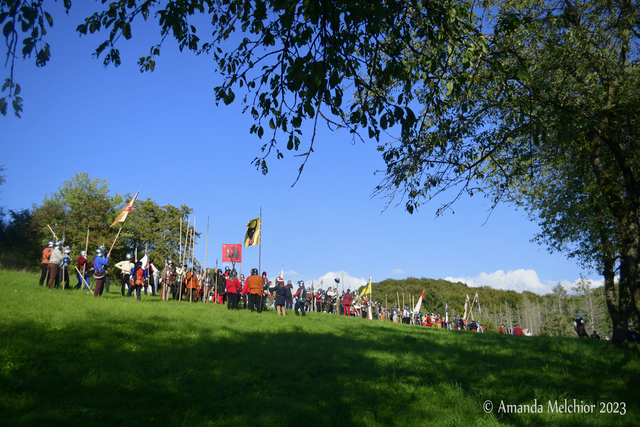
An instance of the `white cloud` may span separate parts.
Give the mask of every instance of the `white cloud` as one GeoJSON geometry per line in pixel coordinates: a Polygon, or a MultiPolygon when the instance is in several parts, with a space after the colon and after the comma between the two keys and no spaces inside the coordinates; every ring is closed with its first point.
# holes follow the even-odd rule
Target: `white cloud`
{"type": "Polygon", "coordinates": [[[348,273],[339,271],[337,272],[329,272],[318,278],[305,279],[305,285],[310,287],[313,283],[314,289],[322,286],[323,290],[329,287],[335,287],[336,283],[335,280],[336,278],[340,279],[339,289],[340,291],[350,289],[353,291],[362,286],[366,285],[369,279],[353,277],[348,273]]]}
{"type": "MultiPolygon", "coordinates": [[[[567,291],[571,293],[571,289],[579,280],[571,281],[564,279],[556,281],[549,280],[541,282],[538,275],[535,270],[518,269],[513,271],[504,272],[503,270],[499,270],[493,273],[482,273],[475,277],[447,277],[445,280],[464,283],[471,287],[476,287],[489,286],[494,289],[513,290],[519,292],[528,291],[543,295],[551,293],[553,287],[560,283],[567,291]]],[[[591,286],[595,288],[603,285],[603,280],[599,280],[587,279],[591,286]]]]}
{"type": "Polygon", "coordinates": [[[391,271],[391,272],[395,274],[404,274],[404,271],[402,269],[398,268],[391,271]]]}
{"type": "Polygon", "coordinates": [[[490,286],[491,288],[507,290],[513,290],[520,292],[525,290],[537,293],[543,295],[549,293],[555,284],[543,284],[540,280],[537,273],[533,270],[517,269],[519,270],[505,272],[501,270],[488,274],[483,272],[479,275],[475,277],[460,277],[458,278],[448,277],[444,279],[453,282],[461,282],[465,283],[469,286],[474,287],[490,286]]]}

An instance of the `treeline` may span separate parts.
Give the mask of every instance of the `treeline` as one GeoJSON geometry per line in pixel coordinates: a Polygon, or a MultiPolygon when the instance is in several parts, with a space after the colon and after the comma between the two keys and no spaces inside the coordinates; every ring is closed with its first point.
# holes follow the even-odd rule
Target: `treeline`
{"type": "Polygon", "coordinates": [[[601,337],[612,334],[611,318],[608,313],[603,286],[595,288],[582,277],[570,291],[559,284],[554,287],[552,292],[546,295],[539,295],[528,291],[520,292],[483,287],[475,288],[460,282],[455,283],[440,279],[419,278],[409,278],[401,280],[388,279],[372,284],[373,300],[392,305],[409,305],[412,309],[424,290],[422,312],[433,312],[444,317],[447,299],[449,303],[449,316],[463,316],[465,301],[468,294],[470,308],[477,292],[480,304],[473,304],[473,308],[467,317],[480,321],[487,331],[497,331],[501,325],[512,327],[518,326],[529,331],[534,335],[559,336],[576,336],[573,326],[573,320],[582,312],[590,334],[595,329],[601,337]]]}
{"type": "MultiPolygon", "coordinates": [[[[41,204],[17,211],[0,209],[0,263],[3,267],[31,270],[39,269],[42,257],[42,250],[53,237],[50,226],[60,240],[64,235],[65,245],[72,247],[72,258],[76,258],[87,246],[90,260],[99,245],[104,244],[109,250],[121,225],[108,228],[130,200],[134,194],[111,194],[106,180],[90,177],[85,173],[77,173],[60,187],[58,192],[46,196],[41,204]]],[[[182,235],[186,234],[187,218],[194,210],[185,205],[177,207],[170,205],[162,206],[149,198],[145,200],[137,199],[111,252],[111,264],[123,259],[126,253],[133,253],[137,250],[140,258],[147,247],[156,267],[163,268],[166,259],[178,260],[180,245],[179,235],[182,221],[182,235]]]]}

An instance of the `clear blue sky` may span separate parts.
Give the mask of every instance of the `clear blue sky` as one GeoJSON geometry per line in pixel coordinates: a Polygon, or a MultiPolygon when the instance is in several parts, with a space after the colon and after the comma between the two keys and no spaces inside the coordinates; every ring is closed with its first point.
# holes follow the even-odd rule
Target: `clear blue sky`
{"type": "MultiPolygon", "coordinates": [[[[74,30],[85,14],[75,4],[69,16],[61,13],[61,5],[55,3],[54,26],[49,32],[53,58],[45,68],[36,68],[32,60],[17,61],[15,73],[26,105],[21,120],[11,114],[0,118],[1,164],[5,166],[6,183],[0,187],[0,205],[10,209],[26,208],[40,202],[78,171],[108,180],[112,192],[127,193],[141,188],[140,199],[151,198],[161,204],[186,204],[195,210],[198,231],[205,233],[207,216],[211,219],[208,265],[215,265],[223,243],[241,243],[248,220],[263,214],[262,267],[272,278],[284,267],[285,279],[330,282],[343,271],[347,287],[362,285],[371,275],[376,282],[387,278],[423,277],[460,279],[474,285],[547,293],[560,280],[568,287],[582,274],[598,281],[596,272],[582,271],[574,262],[529,241],[539,229],[523,213],[508,206],[498,206],[486,223],[488,204],[482,197],[464,198],[453,206],[455,213],[433,218],[439,202],[423,205],[418,213],[408,214],[402,206],[384,211],[385,200],[370,197],[381,176],[373,173],[384,166],[374,141],[354,142],[347,132],[332,132],[322,128],[311,157],[299,182],[292,188],[301,160],[285,150],[285,160],[270,159],[270,173],[265,177],[250,164],[264,142],[249,133],[251,118],[237,101],[232,106],[215,106],[213,87],[220,83],[212,58],[179,52],[173,41],[168,40],[153,73],[139,73],[137,57],[147,55],[158,29],[152,26],[134,29],[133,40],[120,42],[122,66],[107,69],[91,55],[103,36],[79,36],[74,30]]],[[[258,247],[244,249],[243,272],[258,265],[258,247]]],[[[197,256],[204,259],[205,239],[198,243],[197,256]]],[[[0,54],[4,60],[7,46],[0,45],[0,54]]],[[[3,81],[10,71],[3,69],[3,81]]]]}

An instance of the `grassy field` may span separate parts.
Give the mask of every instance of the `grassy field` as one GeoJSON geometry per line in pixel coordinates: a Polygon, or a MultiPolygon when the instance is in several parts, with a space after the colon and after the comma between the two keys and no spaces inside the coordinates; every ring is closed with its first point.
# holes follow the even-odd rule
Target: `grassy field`
{"type": "Polygon", "coordinates": [[[352,426],[490,426],[495,425],[638,426],[640,418],[640,357],[637,347],[623,351],[594,340],[504,336],[391,324],[313,313],[304,318],[291,314],[279,319],[273,310],[264,313],[234,312],[209,304],[164,301],[143,295],[143,301],[122,298],[116,288],[98,300],[80,290],[52,291],[37,285],[37,275],[0,270],[0,426],[132,426],[136,425],[211,426],[347,425],[352,426]],[[569,414],[551,413],[548,402],[562,404],[566,401],[594,405],[593,413],[569,414]],[[536,401],[543,413],[498,413],[501,405],[533,405],[536,401]],[[625,415],[606,413],[607,409],[621,409],[624,401],[625,415]],[[491,400],[494,410],[486,414],[485,401],[491,400]]]}

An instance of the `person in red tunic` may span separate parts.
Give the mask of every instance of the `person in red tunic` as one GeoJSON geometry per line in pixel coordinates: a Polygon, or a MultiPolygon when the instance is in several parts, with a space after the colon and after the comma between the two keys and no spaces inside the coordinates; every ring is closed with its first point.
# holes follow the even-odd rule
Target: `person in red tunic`
{"type": "Polygon", "coordinates": [[[240,282],[237,277],[236,271],[235,269],[231,271],[229,278],[226,281],[227,302],[228,309],[238,309],[239,296],[242,291],[242,286],[240,282]]]}
{"type": "Polygon", "coordinates": [[[75,289],[81,289],[84,282],[84,288],[88,289],[87,285],[89,284],[89,272],[90,268],[87,261],[86,255],[86,251],[82,250],[77,260],[77,267],[80,273],[76,273],[78,278],[78,283],[75,289]]]}
{"type": "Polygon", "coordinates": [[[353,297],[350,292],[349,288],[346,293],[343,297],[342,299],[342,303],[344,308],[344,315],[349,316],[350,316],[352,301],[353,303],[353,297]]]}

